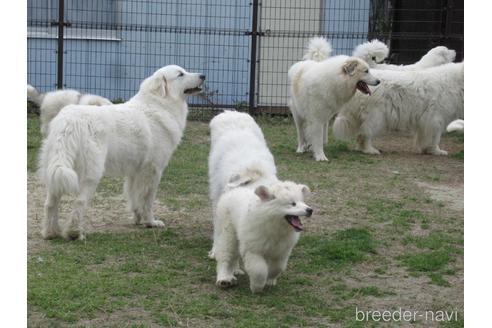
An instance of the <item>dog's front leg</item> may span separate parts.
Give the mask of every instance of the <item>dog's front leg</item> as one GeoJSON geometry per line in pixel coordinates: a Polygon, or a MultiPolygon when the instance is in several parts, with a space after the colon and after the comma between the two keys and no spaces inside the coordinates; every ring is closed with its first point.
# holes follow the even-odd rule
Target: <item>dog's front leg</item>
{"type": "Polygon", "coordinates": [[[262,256],[255,254],[247,252],[243,258],[245,269],[249,277],[250,281],[250,288],[253,293],[257,293],[261,292],[266,284],[268,275],[268,268],[267,264],[265,260],[262,256]]]}
{"type": "Polygon", "coordinates": [[[273,260],[270,261],[269,266],[267,285],[270,286],[275,286],[277,282],[277,280],[281,273],[284,272],[287,266],[288,259],[288,255],[287,257],[280,258],[273,260]]]}

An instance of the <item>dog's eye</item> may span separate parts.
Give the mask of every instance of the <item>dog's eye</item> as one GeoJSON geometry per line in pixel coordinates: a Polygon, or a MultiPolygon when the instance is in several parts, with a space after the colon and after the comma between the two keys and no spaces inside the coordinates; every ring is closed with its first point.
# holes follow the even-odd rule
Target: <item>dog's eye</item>
{"type": "Polygon", "coordinates": [[[295,204],[297,203],[293,202],[290,204],[294,207],[297,205],[295,204]]]}
{"type": "Polygon", "coordinates": [[[372,57],[372,60],[375,61],[376,61],[376,57],[372,57]]]}
{"type": "Polygon", "coordinates": [[[363,72],[368,73],[369,73],[369,70],[368,69],[363,72]]]}
{"type": "Polygon", "coordinates": [[[184,73],[182,72],[181,71],[178,75],[178,77],[180,77],[184,76],[184,73]]]}

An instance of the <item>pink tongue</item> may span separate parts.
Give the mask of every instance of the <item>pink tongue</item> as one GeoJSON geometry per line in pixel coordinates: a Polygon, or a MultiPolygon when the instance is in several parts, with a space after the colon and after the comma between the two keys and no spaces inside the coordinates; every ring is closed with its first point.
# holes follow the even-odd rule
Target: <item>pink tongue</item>
{"type": "Polygon", "coordinates": [[[302,229],[303,226],[301,220],[300,221],[299,217],[295,217],[290,220],[291,224],[297,228],[302,229]]]}

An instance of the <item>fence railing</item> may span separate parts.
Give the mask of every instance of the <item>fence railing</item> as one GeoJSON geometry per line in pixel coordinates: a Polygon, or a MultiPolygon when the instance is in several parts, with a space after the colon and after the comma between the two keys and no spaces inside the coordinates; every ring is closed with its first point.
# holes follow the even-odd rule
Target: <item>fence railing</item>
{"type": "Polygon", "coordinates": [[[413,2],[394,0],[240,0],[236,1],[214,0],[152,1],[130,0],[28,0],[28,82],[45,91],[60,88],[72,88],[101,95],[111,99],[127,99],[135,94],[141,81],[159,67],[169,64],[177,64],[191,71],[199,71],[207,75],[207,87],[203,96],[190,99],[190,106],[213,109],[220,108],[237,108],[252,112],[285,113],[288,94],[287,69],[300,58],[310,37],[321,35],[331,40],[335,54],[350,54],[357,44],[376,37],[387,42],[391,50],[391,61],[399,63],[415,61],[434,45],[443,44],[458,50],[458,59],[463,58],[463,0],[434,0],[413,2]]]}

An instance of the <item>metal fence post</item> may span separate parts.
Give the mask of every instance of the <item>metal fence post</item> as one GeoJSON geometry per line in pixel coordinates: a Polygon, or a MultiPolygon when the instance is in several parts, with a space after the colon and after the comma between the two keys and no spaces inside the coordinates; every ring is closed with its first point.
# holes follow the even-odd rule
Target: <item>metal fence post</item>
{"type": "Polygon", "coordinates": [[[252,29],[250,33],[251,37],[251,43],[250,66],[250,77],[249,100],[249,114],[255,114],[256,110],[255,102],[256,84],[256,73],[257,51],[257,46],[258,24],[258,14],[259,0],[253,0],[252,3],[253,9],[252,16],[252,29]]]}
{"type": "Polygon", "coordinates": [[[64,28],[65,24],[64,19],[64,0],[59,0],[58,23],[57,21],[58,29],[58,42],[57,65],[57,89],[63,89],[63,65],[64,43],[64,28]]]}

